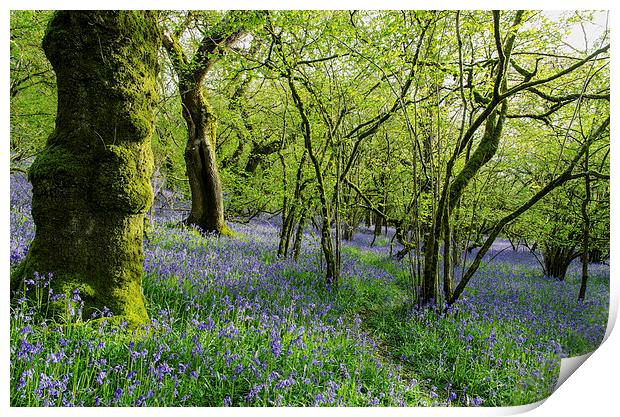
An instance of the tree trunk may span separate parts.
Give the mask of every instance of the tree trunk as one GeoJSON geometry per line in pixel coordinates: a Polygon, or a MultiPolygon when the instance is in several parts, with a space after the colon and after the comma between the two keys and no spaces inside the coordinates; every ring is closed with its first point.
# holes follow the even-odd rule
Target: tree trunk
{"type": "Polygon", "coordinates": [[[573,247],[568,248],[557,246],[545,246],[543,253],[543,260],[544,272],[546,276],[558,279],[562,282],[565,278],[569,265],[578,255],[573,247]]]}
{"type": "MultiPolygon", "coordinates": [[[[452,279],[451,275],[452,269],[452,264],[451,260],[452,252],[452,232],[450,223],[447,219],[444,223],[444,231],[443,233],[444,237],[443,260],[444,260],[443,267],[443,286],[444,300],[449,300],[452,295],[452,279]]],[[[445,214],[448,216],[448,213],[445,214]]]]}
{"type": "Polygon", "coordinates": [[[284,217],[280,237],[278,248],[278,255],[284,257],[288,256],[289,248],[291,239],[295,225],[296,207],[297,206],[293,205],[288,212],[284,217]]]}
{"type": "MultiPolygon", "coordinates": [[[[590,229],[590,217],[588,211],[588,205],[591,199],[590,175],[585,175],[585,197],[581,206],[581,212],[583,219],[582,255],[581,259],[582,265],[582,272],[580,289],[578,297],[578,300],[584,300],[587,287],[587,282],[589,277],[589,273],[588,269],[590,248],[589,249],[590,229]]],[[[589,168],[589,148],[587,148],[585,154],[585,164],[584,169],[587,173],[589,168]]]]}
{"type": "Polygon", "coordinates": [[[224,218],[223,192],[217,166],[216,153],[216,117],[209,103],[203,94],[202,85],[213,64],[223,53],[221,47],[233,45],[244,32],[235,23],[245,11],[230,11],[222,20],[221,24],[216,26],[216,31],[204,36],[191,59],[186,55],[178,38],[167,31],[162,34],[163,45],[167,51],[179,81],[179,92],[181,96],[183,116],[188,126],[188,140],[185,152],[185,159],[192,200],[191,212],[186,220],[187,224],[196,226],[204,232],[231,236],[232,233],[225,223],[224,218]]]}
{"type": "MultiPolygon", "coordinates": [[[[383,222],[383,218],[380,214],[375,214],[374,231],[374,235],[376,236],[380,236],[382,232],[383,222]]],[[[383,210],[383,208],[381,204],[378,205],[379,210],[383,210]]]]}
{"type": "MultiPolygon", "coordinates": [[[[447,163],[444,184],[439,202],[435,211],[431,236],[425,240],[425,259],[423,283],[423,303],[428,305],[437,295],[437,290],[431,290],[430,281],[436,283],[432,288],[437,288],[439,242],[441,241],[444,222],[452,222],[451,216],[466,187],[479,171],[483,167],[490,161],[497,151],[507,113],[508,105],[506,100],[500,101],[499,96],[507,91],[507,67],[515,39],[516,29],[506,37],[502,47],[499,29],[500,16],[499,11],[494,11],[494,29],[500,60],[493,74],[495,80],[492,100],[483,113],[480,114],[466,132],[461,132],[460,142],[447,163]],[[453,179],[453,171],[457,158],[472,139],[472,134],[485,122],[484,133],[474,152],[466,161],[464,165],[453,179]]],[[[519,25],[524,11],[518,11],[512,27],[514,29],[519,25]]]]}
{"type": "Polygon", "coordinates": [[[355,228],[354,224],[350,223],[350,222],[345,220],[344,223],[342,231],[342,238],[347,241],[352,241],[354,237],[355,228]]]}
{"type": "Polygon", "coordinates": [[[434,217],[432,230],[425,240],[425,257],[423,287],[423,304],[431,303],[437,296],[436,290],[432,289],[437,287],[438,277],[439,248],[444,228],[444,223],[453,221],[450,216],[466,187],[482,167],[487,164],[497,151],[507,111],[507,104],[504,100],[499,111],[492,113],[486,122],[484,134],[476,149],[452,182],[450,180],[455,159],[449,160],[447,164],[445,184],[434,217]]]}
{"type": "Polygon", "coordinates": [[[303,168],[307,154],[304,150],[297,169],[294,194],[291,202],[288,201],[287,194],[286,167],[283,155],[280,153],[280,158],[283,168],[283,201],[282,214],[283,222],[280,234],[280,239],[278,249],[278,256],[288,256],[290,243],[300,209],[303,217],[305,212],[304,203],[302,199],[303,179],[303,168]]]}
{"type": "Polygon", "coordinates": [[[215,233],[229,236],[233,234],[224,222],[224,207],[222,187],[218,171],[215,149],[216,141],[216,118],[202,93],[202,89],[200,83],[181,82],[180,87],[183,106],[183,114],[188,127],[188,140],[185,151],[185,159],[192,200],[191,212],[186,220],[186,224],[196,226],[202,231],[208,233],[215,233]]]}
{"type": "Polygon", "coordinates": [[[313,150],[311,138],[311,129],[309,120],[305,111],[303,102],[300,97],[295,87],[291,74],[289,73],[287,79],[293,98],[295,104],[302,120],[302,130],[304,137],[304,146],[314,169],[317,181],[317,186],[319,193],[321,221],[321,248],[326,261],[326,269],[325,278],[326,286],[330,288],[337,288],[339,284],[339,271],[334,252],[331,231],[331,220],[332,218],[328,204],[326,193],[326,189],[320,163],[316,157],[313,150]]]}
{"type": "Polygon", "coordinates": [[[43,42],[44,50],[56,74],[58,90],[58,107],[55,130],[48,139],[45,149],[38,155],[30,170],[30,180],[33,186],[32,214],[36,227],[36,234],[26,258],[15,273],[11,288],[15,289],[36,272],[43,274],[52,273],[51,286],[55,294],[64,294],[65,301],[59,300],[49,303],[49,312],[58,319],[68,319],[73,289],[79,289],[85,318],[106,307],[133,325],[148,321],[141,285],[143,270],[143,234],[145,214],[152,203],[153,195],[150,182],[153,166],[150,138],[154,124],[154,107],[157,95],[156,85],[157,63],[160,36],[155,13],[142,11],[60,11],[52,18],[43,42]]]}
{"type": "Polygon", "coordinates": [[[339,284],[339,272],[337,268],[336,258],[334,252],[330,226],[328,220],[324,219],[327,216],[323,216],[321,231],[321,245],[326,263],[326,283],[329,288],[336,288],[339,284]]]}
{"type": "Polygon", "coordinates": [[[422,279],[421,298],[420,303],[423,305],[435,304],[437,300],[437,294],[436,289],[438,285],[439,244],[440,236],[434,233],[434,227],[432,228],[428,228],[424,237],[424,266],[422,279]]]}
{"type": "Polygon", "coordinates": [[[293,259],[297,260],[300,253],[304,232],[305,223],[306,219],[306,211],[305,208],[302,212],[297,228],[293,248],[293,259]]]}

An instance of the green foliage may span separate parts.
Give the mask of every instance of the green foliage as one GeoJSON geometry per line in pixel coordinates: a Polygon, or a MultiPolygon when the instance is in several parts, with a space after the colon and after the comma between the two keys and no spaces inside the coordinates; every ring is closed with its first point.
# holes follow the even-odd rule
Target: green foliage
{"type": "MultiPolygon", "coordinates": [[[[412,86],[386,122],[359,143],[348,177],[373,204],[407,229],[430,227],[439,195],[444,167],[462,130],[459,121],[464,112],[467,120],[473,120],[485,106],[479,99],[492,93],[494,56],[493,21],[491,14],[483,11],[459,11],[460,47],[456,37],[456,13],[452,11],[280,11],[263,12],[171,11],[160,14],[161,27],[173,33],[182,33],[181,45],[187,56],[193,57],[205,36],[222,37],[243,29],[245,35],[224,50],[213,51],[203,90],[218,117],[217,150],[227,209],[231,215],[249,216],[261,211],[275,212],[293,198],[296,171],[303,148],[300,120],[282,76],[290,68],[311,124],[313,146],[318,150],[326,189],[335,190],[338,161],[343,168],[356,145],[359,125],[377,118],[392,106],[405,82],[412,76],[412,86]],[[282,54],[274,47],[272,33],[277,33],[282,41],[282,54]],[[458,87],[461,76],[465,86],[462,97],[458,87]],[[459,48],[463,61],[461,73],[459,48]]],[[[593,115],[609,112],[600,100],[554,102],[527,90],[510,99],[509,115],[495,157],[468,183],[452,221],[459,240],[472,238],[545,183],[541,172],[569,156],[580,140],[574,126],[585,132],[594,122],[593,115]],[[539,120],[528,116],[551,112],[539,120]]],[[[26,87],[12,99],[12,155],[33,155],[53,125],[54,91],[51,73],[39,45],[49,13],[12,11],[11,70],[12,83],[27,77],[26,87]],[[24,113],[42,114],[25,118],[24,113]]],[[[156,192],[166,187],[190,195],[185,173],[184,149],[187,136],[169,60],[160,59],[162,67],[158,89],[162,95],[152,147],[155,156],[156,192]]],[[[526,12],[525,23],[519,25],[513,60],[517,66],[536,75],[531,79],[541,79],[576,61],[557,52],[571,24],[593,20],[593,13],[566,13],[553,19],[541,12],[526,12]]],[[[560,98],[580,93],[584,74],[590,77],[584,90],[588,95],[608,92],[609,67],[603,58],[538,90],[560,98]]],[[[356,222],[369,205],[357,193],[341,183],[340,217],[356,222]]],[[[302,203],[318,213],[320,205],[313,172],[307,164],[302,168],[305,184],[302,203]]],[[[500,14],[501,31],[512,23],[514,11],[500,14]]],[[[605,218],[605,204],[589,207],[594,217],[605,218]]],[[[524,76],[511,66],[508,74],[513,86],[524,76]]],[[[455,160],[455,172],[461,171],[468,156],[455,160]]],[[[598,241],[604,241],[605,220],[595,223],[603,233],[598,241]]],[[[480,137],[476,134],[471,151],[464,154],[472,156],[480,137]]]]}
{"type": "Polygon", "coordinates": [[[32,161],[32,157],[43,148],[46,139],[54,128],[54,118],[56,110],[56,89],[54,75],[41,47],[41,43],[48,22],[53,12],[48,11],[36,11],[12,10],[10,17],[11,30],[10,49],[10,80],[11,138],[10,142],[11,162],[11,168],[26,169],[32,161]]]}

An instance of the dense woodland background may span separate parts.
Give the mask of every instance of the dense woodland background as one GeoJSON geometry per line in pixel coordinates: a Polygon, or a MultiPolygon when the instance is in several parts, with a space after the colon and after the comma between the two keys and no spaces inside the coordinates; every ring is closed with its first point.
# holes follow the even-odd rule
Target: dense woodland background
{"type": "MultiPolygon", "coordinates": [[[[173,329],[219,330],[219,340],[209,348],[226,355],[210,365],[207,387],[200,395],[196,375],[186,387],[188,404],[211,405],[347,404],[351,405],[459,403],[463,405],[520,404],[548,395],[560,356],[585,353],[601,342],[608,304],[610,201],[609,174],[609,28],[600,26],[602,12],[578,11],[552,15],[533,11],[166,11],[158,13],[157,77],[156,94],[151,141],[153,203],[145,211],[144,297],[149,318],[173,329]],[[286,362],[279,346],[290,338],[288,348],[317,349],[301,345],[297,329],[309,313],[311,323],[328,323],[322,339],[330,349],[354,350],[332,354],[337,369],[317,371],[310,390],[292,388],[280,399],[278,389],[294,386],[299,364],[310,359],[301,353],[286,362]],[[242,354],[224,340],[255,302],[272,304],[258,324],[258,334],[242,354]],[[261,347],[287,365],[267,363],[261,388],[251,377],[222,379],[235,360],[248,372],[251,349],[261,347]],[[361,361],[378,361],[374,373],[347,384],[353,371],[339,356],[355,358],[358,341],[377,350],[361,361]],[[328,326],[352,322],[356,343],[328,326]],[[162,318],[159,306],[183,325],[162,318]],[[385,360],[400,370],[379,371],[385,360]],[[498,336],[507,347],[492,352],[498,336]],[[258,276],[259,283],[234,283],[258,276]],[[460,363],[463,350],[472,354],[460,363]],[[569,44],[580,33],[580,44],[569,44]],[[207,275],[207,282],[193,281],[207,275]]],[[[12,11],[11,16],[11,267],[19,271],[33,237],[28,178],[35,179],[44,171],[30,166],[39,154],[48,154],[56,121],[57,89],[55,74],[41,46],[52,12],[12,11]]],[[[127,397],[127,385],[118,395],[121,373],[104,394],[85,393],[84,405],[108,397],[109,404],[142,405],[154,395],[127,397]]],[[[45,395],[16,393],[27,385],[24,373],[12,369],[12,404],[41,404],[45,395]]],[[[16,315],[12,328],[12,356],[20,357],[16,343],[26,323],[16,315]]],[[[172,395],[152,404],[177,405],[178,382],[159,388],[172,395]]],[[[206,343],[183,333],[191,357],[206,343]]],[[[116,145],[116,130],[100,137],[103,147],[116,145]]],[[[58,396],[49,403],[80,402],[58,396]]],[[[144,342],[156,351],[162,339],[144,342]]],[[[92,337],[85,329],[74,341],[92,337]]]]}

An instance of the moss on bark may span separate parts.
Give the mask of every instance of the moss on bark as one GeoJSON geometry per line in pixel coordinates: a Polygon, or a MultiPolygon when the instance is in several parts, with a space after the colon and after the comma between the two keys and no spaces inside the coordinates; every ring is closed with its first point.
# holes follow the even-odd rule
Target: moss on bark
{"type": "Polygon", "coordinates": [[[196,226],[202,231],[208,233],[215,233],[226,236],[233,236],[233,232],[226,224],[224,217],[224,204],[222,187],[217,165],[217,160],[215,151],[216,147],[217,119],[211,106],[203,94],[201,85],[182,80],[179,85],[182,92],[181,96],[183,107],[183,115],[188,125],[188,139],[185,151],[185,159],[192,200],[191,212],[186,220],[187,224],[196,226]]]}
{"type": "MultiPolygon", "coordinates": [[[[153,196],[150,182],[153,166],[150,139],[154,124],[154,108],[156,97],[157,54],[160,40],[155,13],[146,11],[62,11],[56,13],[49,26],[43,42],[44,50],[56,73],[58,89],[58,107],[55,130],[48,139],[46,147],[33,163],[29,174],[33,187],[33,201],[32,212],[36,227],[36,234],[26,258],[12,278],[12,289],[18,288],[23,280],[36,272],[43,274],[54,273],[51,285],[55,293],[70,295],[75,288],[79,288],[84,302],[83,318],[89,318],[92,312],[107,307],[115,314],[123,317],[131,324],[146,322],[148,318],[142,293],[144,212],[151,206],[153,196]]],[[[60,317],[67,314],[63,302],[50,305],[53,314],[60,317]]]]}

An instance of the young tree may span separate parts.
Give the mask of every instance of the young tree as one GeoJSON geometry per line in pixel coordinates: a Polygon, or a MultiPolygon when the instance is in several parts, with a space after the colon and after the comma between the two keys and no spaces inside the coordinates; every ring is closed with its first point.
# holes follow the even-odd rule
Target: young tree
{"type": "Polygon", "coordinates": [[[610,122],[609,116],[596,127],[592,129],[585,143],[579,149],[575,156],[570,162],[564,171],[555,177],[529,199],[513,211],[497,221],[489,231],[489,235],[469,267],[467,269],[451,297],[447,302],[450,306],[458,299],[464,290],[467,284],[481,263],[482,259],[505,226],[516,219],[552,191],[569,181],[593,175],[589,172],[573,173],[574,169],[593,142],[599,140],[607,135],[610,122]]]}
{"type": "Polygon", "coordinates": [[[410,25],[409,30],[399,30],[398,35],[403,39],[389,39],[391,48],[400,48],[393,73],[388,75],[377,63],[393,58],[393,50],[363,37],[377,35],[374,29],[384,14],[368,12],[368,21],[363,17],[353,24],[353,14],[336,11],[322,14],[311,12],[273,14],[270,18],[268,30],[273,44],[267,65],[285,80],[291,95],[293,105],[299,116],[304,148],[314,175],[320,220],[321,247],[326,266],[325,279],[328,286],[337,287],[339,282],[340,221],[342,202],[342,185],[352,186],[349,178],[366,144],[382,126],[396,115],[413,82],[417,59],[430,22],[434,18],[424,13],[388,13],[391,26],[383,28],[381,33],[392,33],[402,21],[410,25]],[[305,29],[299,33],[289,25],[303,20],[305,29]],[[332,232],[332,223],[336,226],[335,240],[332,232]],[[357,25],[364,26],[365,34],[357,25]],[[413,19],[417,23],[407,23],[413,19]]]}
{"type": "Polygon", "coordinates": [[[52,314],[65,317],[73,290],[78,289],[84,304],[85,318],[105,307],[134,325],[148,320],[142,291],[144,214],[153,201],[150,179],[153,164],[150,139],[154,123],[154,106],[157,94],[155,83],[160,36],[155,13],[142,11],[60,11],[53,16],[43,41],[44,50],[56,74],[58,95],[56,128],[29,170],[29,178],[33,186],[32,213],[36,227],[36,234],[25,259],[12,276],[12,289],[16,289],[36,272],[43,274],[52,273],[51,286],[55,294],[63,294],[67,300],[50,303],[52,314]]]}
{"type": "MultiPolygon", "coordinates": [[[[539,90],[543,86],[548,85],[559,79],[565,79],[572,73],[597,59],[608,51],[609,45],[603,46],[587,56],[571,60],[572,64],[566,66],[559,70],[552,69],[549,74],[539,68],[538,64],[531,70],[524,69],[513,56],[517,34],[525,15],[523,11],[516,12],[504,35],[502,28],[503,22],[500,11],[493,11],[493,36],[491,40],[495,51],[490,64],[489,84],[483,87],[488,91],[486,95],[478,93],[478,100],[484,104],[480,111],[470,117],[469,124],[463,124],[458,138],[441,173],[442,183],[438,201],[433,211],[432,233],[427,234],[424,244],[425,254],[422,290],[422,300],[424,304],[436,304],[438,297],[438,274],[440,242],[451,236],[446,231],[454,221],[454,213],[467,187],[483,168],[497,153],[503,134],[507,129],[507,125],[509,104],[516,100],[520,93],[531,94],[545,102],[557,100],[571,102],[575,100],[573,94],[566,97],[555,97],[539,90]],[[480,140],[474,145],[478,133],[482,133],[480,140]]],[[[570,170],[566,171],[561,181],[556,181],[559,177],[554,177],[542,188],[547,191],[539,198],[535,198],[531,205],[523,205],[524,209],[515,210],[518,216],[550,191],[568,180],[577,161],[571,161],[570,170]]],[[[446,302],[451,305],[458,299],[470,277],[475,271],[479,262],[474,261],[452,294],[446,294],[446,302]]],[[[489,236],[497,236],[506,224],[504,220],[509,217],[512,221],[515,217],[508,216],[496,222],[489,236]]],[[[486,240],[476,259],[487,251],[486,240]]],[[[519,114],[512,117],[531,117],[526,114],[519,114]]],[[[600,135],[604,132],[604,125],[600,135]]]]}

